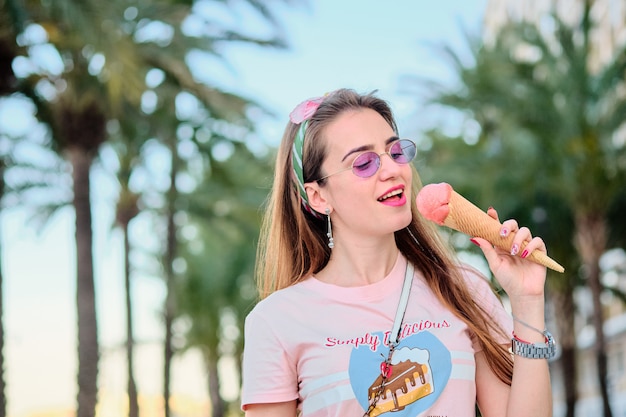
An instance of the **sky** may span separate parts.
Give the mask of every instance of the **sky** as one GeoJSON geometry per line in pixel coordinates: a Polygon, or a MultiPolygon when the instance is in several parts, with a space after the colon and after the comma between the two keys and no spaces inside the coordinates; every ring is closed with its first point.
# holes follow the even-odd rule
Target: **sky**
{"type": "MultiPolygon", "coordinates": [[[[440,58],[433,53],[432,44],[447,44],[463,49],[463,26],[473,33],[478,32],[487,0],[444,0],[440,1],[408,0],[311,0],[310,6],[293,9],[279,6],[279,15],[291,48],[285,51],[240,47],[222,51],[232,67],[226,69],[200,59],[195,63],[198,77],[258,100],[277,116],[259,121],[259,137],[272,145],[279,141],[289,111],[303,100],[342,87],[353,88],[360,92],[378,91],[379,96],[388,100],[396,113],[400,130],[412,132],[429,121],[415,117],[421,112],[414,99],[403,93],[402,76],[409,74],[430,77],[452,83],[440,58]]],[[[76,332],[74,269],[75,260],[73,214],[70,210],[61,213],[40,233],[22,210],[11,210],[0,219],[4,279],[5,358],[9,417],[31,417],[37,413],[72,410],[75,404],[76,332]]],[[[124,359],[120,346],[124,339],[124,315],[121,235],[111,229],[114,186],[102,173],[94,172],[94,242],[97,301],[100,338],[103,350],[100,366],[101,406],[99,417],[120,415],[125,380],[124,359]]],[[[158,312],[164,293],[160,280],[140,270],[134,279],[135,326],[138,340],[150,341],[139,348],[137,371],[138,386],[147,401],[160,393],[161,350],[158,344],[162,336],[158,312]]],[[[197,355],[190,352],[176,360],[174,374],[174,394],[201,403],[206,400],[206,390],[197,355]]],[[[10,103],[0,101],[0,129],[21,129],[29,115],[10,103]]],[[[138,222],[131,233],[148,242],[157,239],[145,223],[138,222]]],[[[201,408],[189,406],[180,416],[201,416],[201,408]]],[[[225,394],[236,393],[237,381],[226,382],[225,394]]],[[[231,364],[223,363],[224,373],[231,364]]]]}

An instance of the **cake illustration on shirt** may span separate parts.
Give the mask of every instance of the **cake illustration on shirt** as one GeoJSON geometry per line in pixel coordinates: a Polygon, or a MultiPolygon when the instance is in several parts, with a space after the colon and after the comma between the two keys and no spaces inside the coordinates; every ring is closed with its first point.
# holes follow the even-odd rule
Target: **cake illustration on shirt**
{"type": "MultiPolygon", "coordinates": [[[[416,348],[401,348],[393,353],[391,363],[391,373],[386,381],[384,389],[377,402],[375,409],[371,412],[370,416],[374,417],[384,413],[402,410],[408,405],[430,394],[434,391],[431,368],[429,362],[430,355],[428,350],[416,348]]],[[[369,388],[368,397],[370,403],[379,391],[382,383],[382,375],[380,375],[369,388]]]]}

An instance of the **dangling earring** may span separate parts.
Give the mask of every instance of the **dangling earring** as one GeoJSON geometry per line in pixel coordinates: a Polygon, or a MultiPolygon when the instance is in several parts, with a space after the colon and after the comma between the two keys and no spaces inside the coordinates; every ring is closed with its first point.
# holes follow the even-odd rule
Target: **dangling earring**
{"type": "Polygon", "coordinates": [[[330,213],[330,209],[326,207],[325,213],[327,216],[327,225],[328,229],[327,236],[329,239],[328,245],[331,250],[334,246],[334,239],[333,239],[331,222],[330,213]]]}

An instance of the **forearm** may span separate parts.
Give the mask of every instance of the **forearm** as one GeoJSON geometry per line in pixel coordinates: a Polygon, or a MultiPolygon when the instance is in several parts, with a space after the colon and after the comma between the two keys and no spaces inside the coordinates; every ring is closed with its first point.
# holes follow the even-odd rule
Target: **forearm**
{"type": "MultiPolygon", "coordinates": [[[[513,377],[507,411],[507,417],[523,417],[531,415],[538,417],[552,417],[552,395],[548,362],[548,359],[532,359],[514,355],[513,377]]],[[[514,325],[514,332],[518,339],[531,343],[545,343],[545,337],[534,329],[541,330],[545,329],[544,306],[543,297],[530,297],[525,300],[512,300],[512,313],[515,318],[514,325]]]]}

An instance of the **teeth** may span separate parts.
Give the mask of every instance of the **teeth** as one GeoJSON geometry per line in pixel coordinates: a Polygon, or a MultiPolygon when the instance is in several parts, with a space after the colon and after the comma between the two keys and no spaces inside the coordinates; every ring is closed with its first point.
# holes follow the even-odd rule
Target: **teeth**
{"type": "Polygon", "coordinates": [[[397,189],[379,198],[378,200],[381,201],[394,196],[398,195],[402,193],[402,191],[401,189],[397,189]]]}

